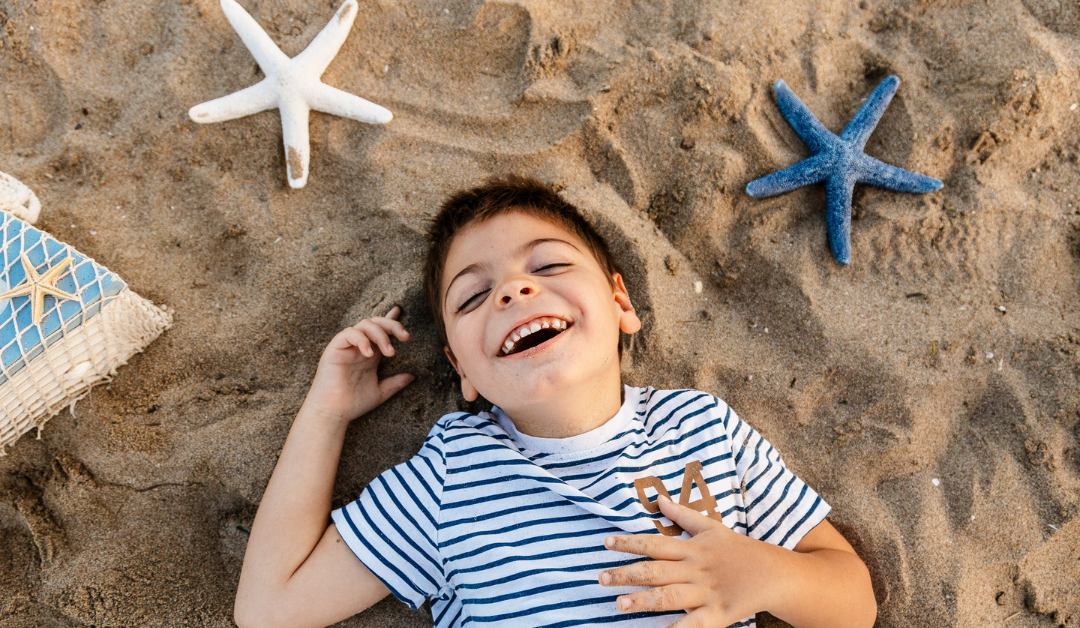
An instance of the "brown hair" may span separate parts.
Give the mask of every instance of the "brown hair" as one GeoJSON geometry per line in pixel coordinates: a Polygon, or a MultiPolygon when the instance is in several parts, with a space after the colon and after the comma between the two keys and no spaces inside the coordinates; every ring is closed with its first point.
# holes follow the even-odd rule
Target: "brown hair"
{"type": "Polygon", "coordinates": [[[619,271],[606,242],[581,215],[576,207],[562,199],[552,190],[534,178],[512,174],[488,179],[480,186],[455,193],[442,204],[439,211],[429,224],[427,235],[427,252],[423,268],[423,289],[441,341],[445,346],[447,342],[440,292],[446,258],[455,235],[470,223],[481,222],[502,214],[519,212],[548,221],[566,229],[584,242],[612,283],[611,275],[619,271]]]}

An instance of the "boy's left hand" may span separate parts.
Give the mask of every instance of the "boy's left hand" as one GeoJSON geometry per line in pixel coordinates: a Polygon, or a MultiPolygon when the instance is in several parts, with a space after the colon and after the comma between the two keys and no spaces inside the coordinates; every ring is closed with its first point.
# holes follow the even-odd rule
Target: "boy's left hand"
{"type": "Polygon", "coordinates": [[[626,612],[686,610],[689,614],[674,624],[672,628],[727,626],[765,608],[764,594],[771,588],[767,574],[774,573],[769,562],[775,560],[774,546],[737,533],[722,523],[661,495],[657,498],[662,514],[692,535],[689,540],[645,533],[607,537],[606,547],[612,550],[648,556],[655,559],[601,572],[599,581],[606,586],[651,586],[655,588],[617,597],[617,609],[626,612]]]}

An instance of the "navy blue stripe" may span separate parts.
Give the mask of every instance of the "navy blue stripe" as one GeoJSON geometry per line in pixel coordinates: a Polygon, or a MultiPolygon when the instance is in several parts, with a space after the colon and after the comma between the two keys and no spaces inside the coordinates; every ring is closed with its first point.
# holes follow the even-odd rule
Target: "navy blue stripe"
{"type": "Polygon", "coordinates": [[[765,535],[761,537],[763,541],[773,534],[782,524],[785,520],[802,502],[808,488],[804,483],[798,496],[794,501],[784,512],[778,519],[774,526],[765,535]]]}
{"type": "Polygon", "coordinates": [[[687,394],[695,395],[695,398],[700,398],[706,394],[700,391],[696,391],[684,389],[672,391],[656,403],[655,405],[647,406],[647,413],[650,415],[657,413],[661,408],[671,400],[687,394]]]}
{"type": "MultiPolygon", "coordinates": [[[[775,500],[770,508],[764,513],[759,516],[754,517],[755,521],[754,525],[748,527],[748,532],[752,532],[760,522],[764,520],[783,502],[790,488],[796,479],[796,477],[792,474],[787,484],[784,488],[779,498],[775,500]]],[[[748,514],[750,511],[748,508],[748,514]]]]}
{"type": "MultiPolygon", "coordinates": [[[[394,548],[395,554],[404,560],[432,584],[432,591],[438,590],[441,586],[430,574],[419,566],[407,553],[403,552],[401,547],[392,542],[384,532],[372,521],[365,508],[358,504],[358,510],[371,530],[375,532],[388,546],[394,548]]],[[[404,537],[411,542],[393,519],[389,518],[373,492],[369,492],[370,499],[386,519],[388,525],[396,531],[399,536],[404,537]]],[[[422,593],[426,599],[428,594],[422,593]]]]}
{"type": "MultiPolygon", "coordinates": [[[[774,485],[779,479],[784,476],[782,467],[779,472],[774,475],[767,486],[758,495],[758,496],[752,503],[748,504],[748,510],[755,508],[764,498],[768,496],[772,490],[774,485]]],[[[773,466],[770,461],[770,464],[752,479],[750,483],[746,485],[747,492],[751,493],[752,485],[762,478],[767,476],[773,466]]]]}
{"type": "Polygon", "coordinates": [[[485,623],[508,620],[556,609],[561,609],[600,604],[613,604],[619,595],[611,594],[602,597],[581,599],[569,601],[562,601],[552,604],[543,605],[529,608],[515,612],[489,616],[470,616],[467,621],[474,621],[478,623],[485,623]]]}
{"type": "Polygon", "coordinates": [[[454,468],[448,469],[447,474],[457,474],[470,472],[475,470],[507,465],[530,466],[535,466],[532,462],[524,458],[520,457],[511,459],[490,461],[461,468],[454,468]]]}
{"type": "MultiPolygon", "coordinates": [[[[433,528],[437,528],[437,522],[425,506],[412,490],[409,484],[399,472],[397,467],[392,467],[390,471],[407,493],[411,500],[430,522],[433,528]]],[[[421,526],[411,517],[403,506],[398,501],[391,491],[387,490],[387,492],[398,507],[408,518],[411,523],[419,530],[423,533],[421,526]]],[[[413,469],[415,476],[421,485],[426,486],[419,474],[413,469]]],[[[428,535],[424,534],[433,547],[436,545],[435,540],[428,535]]],[[[437,501],[432,494],[432,502],[437,504],[437,501]]]]}
{"type": "MultiPolygon", "coordinates": [[[[428,484],[423,476],[410,459],[405,464],[412,472],[418,480],[419,484],[425,489],[434,504],[438,504],[440,500],[436,496],[433,490],[428,484]]],[[[432,477],[438,479],[441,483],[442,478],[440,478],[433,465],[427,457],[422,457],[422,459],[428,467],[432,474],[432,477]]]]}
{"type": "Polygon", "coordinates": [[[781,540],[778,544],[783,547],[793,533],[800,529],[801,527],[810,517],[816,510],[821,501],[822,501],[818,495],[810,508],[804,515],[788,532],[781,540]]]}
{"type": "Polygon", "coordinates": [[[480,431],[473,427],[472,430],[459,434],[446,437],[445,442],[453,442],[465,438],[472,438],[483,437],[490,438],[502,441],[512,441],[512,438],[508,435],[504,433],[489,433],[480,431]]]}
{"type": "Polygon", "coordinates": [[[557,568],[535,569],[522,571],[494,580],[477,583],[465,583],[455,584],[456,589],[483,589],[495,586],[501,586],[520,579],[546,573],[575,573],[585,571],[617,568],[646,560],[652,560],[648,557],[637,557],[632,559],[595,563],[557,568]]]}
{"type": "MultiPolygon", "coordinates": [[[[648,433],[650,437],[657,432],[657,430],[684,408],[691,404],[712,396],[705,393],[699,393],[680,405],[670,412],[662,420],[652,422],[651,427],[647,425],[648,429],[648,433]]],[[[683,393],[677,393],[666,398],[649,412],[650,416],[654,415],[662,405],[676,395],[680,395],[688,391],[683,391],[683,393]]],[[[704,409],[717,406],[717,399],[712,403],[689,416],[694,416],[704,409]]],[[[680,422],[687,417],[679,417],[680,422]]]]}
{"type": "Polygon", "coordinates": [[[508,556],[479,565],[451,570],[447,575],[448,581],[458,575],[486,571],[509,563],[522,562],[526,563],[572,555],[603,552],[611,552],[601,543],[597,545],[585,547],[577,547],[537,554],[513,556],[508,556]]]}
{"type": "Polygon", "coordinates": [[[777,455],[774,457],[771,456],[775,451],[771,445],[770,445],[763,455],[764,459],[769,462],[762,471],[756,474],[747,485],[748,490],[752,489],[754,484],[758,482],[761,478],[766,476],[773,467],[775,465],[781,467],[781,474],[783,471],[783,465],[778,461],[779,456],[777,455]]]}
{"type": "Polygon", "coordinates": [[[596,579],[589,579],[587,580],[575,580],[556,583],[541,587],[531,588],[502,595],[488,598],[478,598],[465,602],[470,605],[483,605],[503,602],[541,593],[584,586],[600,586],[596,579]]]}
{"type": "Polygon", "coordinates": [[[444,541],[440,540],[440,549],[448,547],[469,539],[484,536],[504,533],[510,530],[516,530],[539,525],[543,525],[553,523],[565,523],[590,519],[595,519],[595,515],[591,513],[576,515],[568,517],[556,517],[544,519],[539,519],[524,523],[515,523],[498,529],[478,531],[469,531],[462,535],[451,540],[444,541]]]}
{"type": "MultiPolygon", "coordinates": [[[[405,518],[410,522],[417,533],[430,544],[430,549],[421,548],[408,534],[402,534],[407,542],[434,567],[435,573],[442,574],[442,566],[432,555],[433,550],[437,554],[436,544],[402,505],[398,500],[384,480],[381,485],[386,494],[405,518]]],[[[373,500],[376,506],[388,521],[394,521],[384,509],[382,505],[378,500],[373,500]]],[[[392,525],[402,531],[395,521],[392,525]]],[[[378,480],[384,476],[379,476],[378,480]]]]}
{"type": "Polygon", "coordinates": [[[612,526],[603,527],[564,533],[558,533],[533,537],[526,539],[489,544],[466,552],[448,557],[446,562],[452,562],[461,560],[503,547],[521,547],[540,542],[544,542],[597,534],[608,534],[619,531],[619,528],[612,526]]]}
{"type": "Polygon", "coordinates": [[[457,613],[452,621],[451,620],[450,627],[452,628],[455,626],[459,626],[464,624],[457,624],[458,620],[459,620],[464,609],[463,605],[458,607],[459,608],[457,613]]]}
{"type": "Polygon", "coordinates": [[[504,451],[508,449],[503,443],[488,443],[490,444],[480,445],[467,449],[446,452],[445,455],[448,458],[467,456],[485,451],[496,450],[500,450],[504,451]]]}
{"type": "MultiPolygon", "coordinates": [[[[752,429],[740,419],[737,418],[736,428],[729,432],[734,435],[738,435],[742,427],[746,427],[746,434],[740,437],[741,443],[738,453],[735,458],[736,466],[740,463],[743,455],[747,450],[751,440],[755,433],[752,429]]],[[[759,453],[758,449],[754,447],[755,454],[759,453]]],[[[757,459],[755,455],[755,463],[757,459]]],[[[749,466],[753,467],[753,463],[749,466]]]]}
{"type": "Polygon", "coordinates": [[[511,475],[501,476],[457,484],[444,486],[444,495],[450,492],[488,485],[517,480],[526,480],[539,482],[560,484],[565,483],[561,480],[552,476],[539,475],[509,474],[511,475]]]}
{"type": "Polygon", "coordinates": [[[406,603],[414,610],[419,607],[414,606],[410,600],[387,581],[381,574],[377,567],[385,566],[395,573],[402,581],[416,592],[420,596],[426,597],[426,595],[419,589],[399,570],[394,565],[382,561],[380,553],[375,550],[361,534],[354,522],[353,522],[346,509],[342,508],[341,512],[356,538],[367,548],[371,555],[381,559],[373,565],[368,565],[370,571],[377,576],[398,599],[406,603]],[[370,569],[374,567],[377,569],[370,569]]]}
{"type": "Polygon", "coordinates": [[[566,628],[586,624],[591,625],[631,620],[641,618],[675,615],[685,615],[685,611],[646,611],[648,612],[628,613],[624,613],[620,612],[614,615],[607,614],[597,617],[566,620],[552,624],[547,624],[538,628],[566,628]]]}
{"type": "MultiPolygon", "coordinates": [[[[446,613],[453,607],[453,602],[457,599],[456,595],[452,593],[446,604],[443,607],[441,611],[434,619],[434,627],[442,626],[442,620],[446,613]]],[[[459,615],[461,611],[459,607],[459,615]]]]}

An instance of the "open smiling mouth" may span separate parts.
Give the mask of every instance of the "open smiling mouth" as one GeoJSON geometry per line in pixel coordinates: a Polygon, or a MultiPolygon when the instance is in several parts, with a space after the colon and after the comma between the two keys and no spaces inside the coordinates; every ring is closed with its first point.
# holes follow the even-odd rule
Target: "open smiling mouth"
{"type": "Polygon", "coordinates": [[[540,345],[557,336],[570,327],[570,323],[564,320],[553,317],[540,317],[522,326],[513,332],[505,340],[499,354],[501,356],[507,356],[522,352],[540,345]]]}

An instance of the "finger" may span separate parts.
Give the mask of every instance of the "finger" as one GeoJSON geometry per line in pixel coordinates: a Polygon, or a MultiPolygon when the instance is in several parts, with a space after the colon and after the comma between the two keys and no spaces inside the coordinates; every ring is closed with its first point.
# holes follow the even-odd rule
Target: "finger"
{"type": "Polygon", "coordinates": [[[616,603],[619,610],[626,612],[682,610],[696,608],[703,605],[705,601],[705,597],[702,587],[689,584],[674,584],[653,588],[648,590],[617,597],[616,603]]]}
{"type": "Polygon", "coordinates": [[[374,357],[374,352],[368,337],[362,332],[352,327],[343,330],[334,337],[328,347],[328,349],[342,350],[351,347],[357,348],[361,354],[367,357],[374,357]]]}
{"type": "Polygon", "coordinates": [[[687,556],[687,550],[683,544],[687,542],[657,534],[647,533],[608,536],[605,540],[605,546],[609,549],[622,552],[649,556],[653,558],[665,560],[681,560],[687,556]]]}
{"type": "Polygon", "coordinates": [[[660,493],[657,500],[662,514],[688,532],[693,536],[717,526],[723,526],[722,522],[712,519],[693,509],[675,502],[660,493]]]}
{"type": "Polygon", "coordinates": [[[400,315],[401,311],[401,307],[398,305],[394,305],[391,309],[384,317],[396,320],[399,315],[400,315]]]}
{"type": "Polygon", "coordinates": [[[379,325],[368,319],[365,320],[358,324],[360,331],[366,335],[372,343],[378,346],[383,354],[387,356],[391,356],[395,353],[388,335],[379,325]]]}
{"type": "Polygon", "coordinates": [[[409,339],[410,334],[400,322],[388,317],[375,317],[377,318],[369,319],[389,334],[393,334],[398,340],[404,341],[409,339]]]}
{"type": "Polygon", "coordinates": [[[720,622],[710,621],[711,617],[710,613],[705,607],[701,607],[694,610],[680,620],[669,626],[669,628],[710,628],[714,626],[728,625],[732,622],[720,622]]]}
{"type": "Polygon", "coordinates": [[[628,566],[605,571],[600,574],[600,583],[605,586],[658,586],[688,582],[682,562],[662,560],[644,560],[628,566]]]}
{"type": "Polygon", "coordinates": [[[416,379],[414,375],[407,373],[401,373],[381,380],[378,385],[382,402],[385,401],[416,379]]]}

